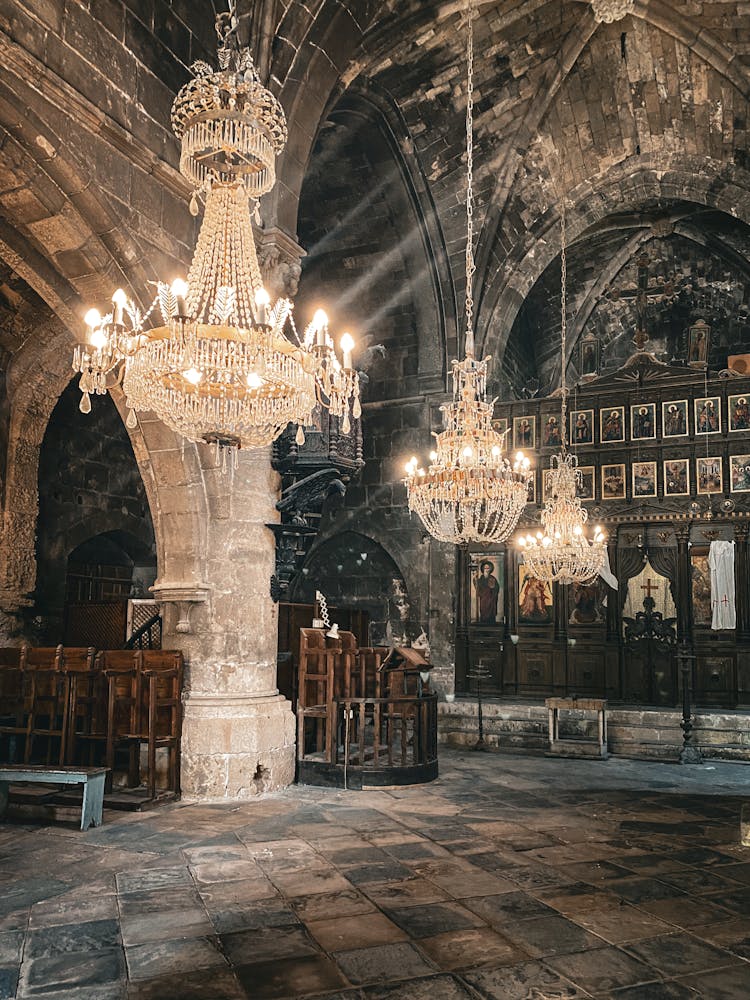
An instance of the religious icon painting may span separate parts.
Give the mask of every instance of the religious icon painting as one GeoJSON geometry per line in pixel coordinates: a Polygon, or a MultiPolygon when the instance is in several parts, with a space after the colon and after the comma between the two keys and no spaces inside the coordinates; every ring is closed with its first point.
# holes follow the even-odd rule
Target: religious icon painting
{"type": "Polygon", "coordinates": [[[542,469],[542,501],[545,502],[550,498],[550,492],[549,488],[550,484],[550,469],[542,469]]]}
{"type": "Polygon", "coordinates": [[[703,320],[698,320],[695,324],[688,329],[687,362],[692,367],[703,368],[707,365],[711,327],[706,324],[703,320]]]}
{"type": "Polygon", "coordinates": [[[750,492],[750,455],[734,455],[730,457],[730,487],[732,492],[750,492]]]}
{"type": "Polygon", "coordinates": [[[572,445],[576,446],[593,444],[593,430],[594,412],[591,408],[590,410],[584,410],[572,411],[570,417],[570,440],[572,445]]]}
{"type": "Polygon", "coordinates": [[[710,581],[711,577],[710,568],[708,564],[708,549],[697,550],[693,548],[690,555],[691,561],[691,571],[693,624],[701,626],[710,626],[712,621],[711,588],[710,581]]]}
{"type": "Polygon", "coordinates": [[[625,442],[625,411],[623,406],[614,406],[601,409],[600,414],[600,440],[602,444],[607,443],[625,442]]]}
{"type": "Polygon", "coordinates": [[[601,496],[602,500],[607,500],[624,499],[626,495],[626,470],[624,464],[608,464],[601,467],[601,496]]]}
{"type": "Polygon", "coordinates": [[[573,607],[569,620],[569,624],[584,625],[594,624],[602,620],[602,601],[605,591],[604,586],[599,578],[584,583],[574,582],[571,589],[573,607]]]}
{"type": "Polygon", "coordinates": [[[519,449],[533,450],[536,446],[536,418],[532,416],[513,417],[513,446],[514,450],[519,449]]]}
{"type": "Polygon", "coordinates": [[[507,417],[503,417],[492,420],[492,426],[493,430],[500,434],[505,434],[505,448],[508,448],[510,443],[508,439],[509,421],[507,417]]]}
{"type": "Polygon", "coordinates": [[[634,462],[632,466],[632,494],[634,498],[653,497],[657,496],[657,474],[655,461],[648,461],[646,462],[634,462]]]}
{"type": "Polygon", "coordinates": [[[547,416],[542,416],[541,421],[541,447],[557,449],[561,448],[562,444],[562,436],[559,416],[552,414],[547,416]]]}
{"type": "Polygon", "coordinates": [[[673,459],[663,461],[664,492],[665,496],[684,496],[689,495],[690,490],[689,471],[689,459],[673,459]]]}
{"type": "Polygon", "coordinates": [[[728,409],[729,431],[734,432],[746,431],[750,430],[750,407],[748,404],[748,394],[739,394],[728,396],[728,409]]]}
{"type": "Polygon", "coordinates": [[[504,555],[500,552],[470,553],[470,619],[473,624],[494,625],[503,622],[504,555]]]}
{"type": "Polygon", "coordinates": [[[707,434],[721,431],[721,418],[720,397],[706,397],[694,399],[695,434],[707,434]]]}
{"type": "Polygon", "coordinates": [[[518,622],[526,624],[547,624],[553,621],[553,601],[551,588],[549,583],[538,579],[530,574],[524,565],[520,564],[518,568],[519,572],[518,622]]]}
{"type": "Polygon", "coordinates": [[[654,439],[656,436],[656,405],[653,403],[631,405],[631,436],[632,440],[654,439]]]}
{"type": "Polygon", "coordinates": [[[688,404],[687,400],[673,400],[662,403],[662,429],[664,437],[674,437],[685,436],[689,433],[688,424],[688,404]]]}
{"type": "Polygon", "coordinates": [[[579,467],[580,478],[577,478],[576,491],[576,496],[582,501],[595,500],[595,469],[592,465],[587,467],[579,467]]]}
{"type": "Polygon", "coordinates": [[[529,482],[527,503],[531,504],[536,503],[536,475],[532,475],[532,476],[529,482]]]}
{"type": "Polygon", "coordinates": [[[723,488],[722,457],[702,457],[696,459],[696,485],[698,494],[708,494],[721,493],[723,488]]]}
{"type": "Polygon", "coordinates": [[[600,346],[598,339],[592,335],[587,335],[580,340],[579,345],[578,370],[581,376],[597,376],[599,368],[600,346]]]}

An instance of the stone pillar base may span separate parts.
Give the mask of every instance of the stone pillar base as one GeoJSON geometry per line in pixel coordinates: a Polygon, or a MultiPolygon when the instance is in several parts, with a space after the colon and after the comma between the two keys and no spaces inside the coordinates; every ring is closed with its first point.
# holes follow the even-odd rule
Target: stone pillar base
{"type": "Polygon", "coordinates": [[[280,695],[253,697],[189,694],[185,701],[182,740],[181,782],[183,801],[217,801],[249,799],[262,793],[279,789],[293,783],[295,772],[295,721],[290,702],[280,695]]]}

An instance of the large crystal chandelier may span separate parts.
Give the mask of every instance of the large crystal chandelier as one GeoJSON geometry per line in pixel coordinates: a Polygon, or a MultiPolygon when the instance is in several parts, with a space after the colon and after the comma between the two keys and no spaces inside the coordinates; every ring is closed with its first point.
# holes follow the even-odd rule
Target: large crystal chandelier
{"type": "Polygon", "coordinates": [[[566,332],[566,251],[565,208],[563,199],[561,214],[562,247],[561,256],[561,452],[551,458],[550,469],[547,473],[548,500],[541,514],[542,531],[518,539],[527,572],[541,581],[565,583],[589,581],[598,575],[606,561],[606,540],[600,527],[596,526],[592,542],[586,537],[585,526],[589,515],[577,495],[577,488],[582,482],[582,474],[578,467],[577,456],[567,451],[567,435],[566,332]]]}
{"type": "Polygon", "coordinates": [[[172,129],[182,143],[180,170],[194,187],[190,210],[197,215],[199,198],[205,199],[205,214],[187,279],[158,284],[157,296],[144,314],[121,288],[113,294],[112,309],[103,317],[95,309],[87,312],[88,342],[76,348],[72,367],[80,373],[81,411],[91,411],[90,393],[103,394],[120,376],[129,409],[127,425],[135,427],[135,411],[153,411],[161,420],[189,440],[211,442],[222,448],[257,447],[269,444],[292,422],[298,424],[297,443],[304,443],[303,426],[312,422],[315,405],[320,403],[341,419],[342,432],[350,432],[350,416],[360,417],[359,378],[352,364],[353,339],[346,333],[342,338],[343,364],[337,359],[325,312],[319,310],[300,337],[294,325],[291,302],[285,297],[272,304],[262,282],[252,225],[252,210],[257,214],[258,199],[275,184],[275,158],[286,146],[287,128],[282,106],[261,83],[248,51],[239,47],[234,8],[217,18],[219,71],[200,61],[192,67],[194,78],[179,91],[172,108],[172,129]]]}
{"type": "Polygon", "coordinates": [[[453,401],[442,406],[443,432],[436,434],[436,450],[430,454],[430,466],[425,470],[414,456],[406,465],[406,481],[409,510],[417,512],[431,536],[451,543],[503,541],[513,531],[527,501],[531,473],[529,460],[520,451],[512,464],[504,454],[505,435],[494,430],[492,424],[495,399],[487,400],[487,379],[489,356],[478,362],[474,356],[472,277],[475,271],[473,243],[473,0],[467,0],[467,109],[466,118],[467,160],[466,327],[464,361],[453,360],[453,401]]]}

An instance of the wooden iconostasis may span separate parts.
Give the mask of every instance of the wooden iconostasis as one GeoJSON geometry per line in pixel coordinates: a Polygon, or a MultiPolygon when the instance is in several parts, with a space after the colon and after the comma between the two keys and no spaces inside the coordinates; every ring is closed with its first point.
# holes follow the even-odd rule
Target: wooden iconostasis
{"type": "MultiPolygon", "coordinates": [[[[624,704],[675,706],[681,696],[676,647],[695,654],[693,685],[697,705],[731,708],[750,705],[750,577],[748,561],[748,530],[750,526],[750,377],[720,377],[687,367],[668,367],[640,353],[619,371],[578,386],[570,397],[569,448],[575,452],[583,475],[579,494],[592,522],[602,524],[607,534],[610,565],[620,587],[615,591],[601,580],[582,586],[549,586],[528,576],[513,538],[504,545],[459,551],[456,644],[456,687],[460,693],[474,690],[466,675],[480,657],[492,669],[488,692],[501,697],[539,698],[563,694],[602,696],[624,704]],[[735,541],[736,629],[713,632],[711,585],[708,557],[711,541],[735,541]]],[[[532,459],[534,477],[519,531],[538,527],[539,513],[546,499],[546,469],[560,446],[560,403],[558,397],[499,403],[497,426],[506,433],[510,450],[523,449],[532,459]]]]}

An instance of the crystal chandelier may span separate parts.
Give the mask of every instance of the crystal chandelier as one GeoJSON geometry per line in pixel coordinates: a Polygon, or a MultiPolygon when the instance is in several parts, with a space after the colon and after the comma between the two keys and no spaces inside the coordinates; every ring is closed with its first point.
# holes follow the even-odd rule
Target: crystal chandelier
{"type": "Polygon", "coordinates": [[[360,417],[359,378],[352,364],[353,338],[342,335],[343,364],[337,359],[325,312],[319,310],[300,338],[292,318],[292,302],[282,297],[273,306],[262,282],[252,225],[251,201],[257,218],[258,199],[275,184],[275,158],[286,146],[287,128],[283,109],[274,96],[263,87],[248,51],[239,47],[234,7],[217,18],[219,71],[200,61],[192,67],[194,78],[179,91],[172,108],[172,129],[182,144],[180,170],[195,188],[189,210],[197,216],[199,196],[205,200],[205,214],[186,281],[159,282],[157,295],[145,313],[119,288],[113,295],[111,310],[103,317],[94,308],[87,313],[88,342],[76,348],[72,368],[80,374],[81,412],[91,412],[90,393],[103,394],[120,377],[129,409],[126,425],[136,425],[135,411],[153,411],[161,420],[190,441],[204,441],[235,450],[268,445],[292,422],[298,424],[297,444],[304,444],[303,426],[312,423],[314,406],[321,403],[340,419],[342,432],[350,433],[350,417],[360,417]]]}
{"type": "Polygon", "coordinates": [[[567,415],[566,354],[566,279],[567,275],[566,254],[565,207],[563,198],[561,213],[562,250],[561,259],[561,452],[551,458],[550,469],[547,473],[548,499],[541,515],[542,531],[518,539],[527,572],[541,581],[565,584],[588,581],[596,577],[605,564],[606,554],[606,539],[600,528],[596,526],[592,542],[586,536],[585,529],[588,513],[577,496],[577,487],[582,485],[582,474],[578,466],[577,456],[567,452],[567,415]]]}
{"type": "Polygon", "coordinates": [[[466,116],[467,160],[466,327],[464,361],[453,360],[453,401],[442,406],[443,432],[436,434],[436,450],[430,454],[430,466],[425,471],[414,456],[406,465],[406,483],[409,509],[419,515],[429,533],[438,540],[455,543],[503,541],[513,531],[527,501],[531,473],[529,461],[520,451],[512,464],[503,454],[505,435],[493,430],[492,423],[495,400],[487,400],[487,376],[490,357],[478,361],[474,356],[472,281],[475,269],[473,246],[473,0],[467,0],[467,111],[466,116]]]}

